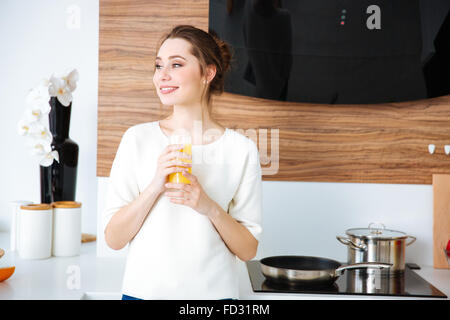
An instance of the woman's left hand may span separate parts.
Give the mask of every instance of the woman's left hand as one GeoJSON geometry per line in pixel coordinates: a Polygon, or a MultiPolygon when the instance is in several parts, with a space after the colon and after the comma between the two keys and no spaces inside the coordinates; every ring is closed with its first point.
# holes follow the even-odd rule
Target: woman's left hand
{"type": "Polygon", "coordinates": [[[195,175],[190,174],[186,168],[183,172],[183,174],[186,178],[190,180],[191,184],[173,183],[166,183],[165,185],[167,188],[178,189],[177,191],[166,191],[163,195],[170,197],[170,202],[185,205],[190,207],[201,214],[206,216],[210,216],[214,207],[215,203],[204,191],[198,180],[195,175]]]}

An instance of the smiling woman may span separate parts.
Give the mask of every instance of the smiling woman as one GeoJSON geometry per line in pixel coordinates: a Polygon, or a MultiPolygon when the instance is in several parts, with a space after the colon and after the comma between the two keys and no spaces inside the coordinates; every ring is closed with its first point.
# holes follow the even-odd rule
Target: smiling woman
{"type": "Polygon", "coordinates": [[[223,93],[224,79],[231,56],[226,44],[213,35],[195,27],[182,25],[176,27],[162,39],[157,51],[153,80],[156,91],[163,105],[173,106],[173,112],[167,119],[136,125],[128,129],[123,136],[111,169],[105,209],[103,214],[105,239],[110,247],[117,250],[129,244],[127,261],[122,290],[124,298],[157,299],[215,299],[238,298],[238,278],[236,257],[244,261],[251,259],[255,256],[261,231],[262,194],[261,189],[261,169],[258,150],[254,142],[243,135],[222,126],[210,117],[211,94],[223,93]],[[191,136],[192,154],[185,153],[183,144],[170,144],[171,137],[180,134],[191,136]],[[167,183],[169,175],[179,171],[190,183],[167,183]]]}

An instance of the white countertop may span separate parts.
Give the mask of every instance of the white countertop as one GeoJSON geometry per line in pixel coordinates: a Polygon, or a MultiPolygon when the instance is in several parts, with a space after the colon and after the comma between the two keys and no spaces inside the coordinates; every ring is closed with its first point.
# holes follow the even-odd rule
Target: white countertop
{"type": "MultiPolygon", "coordinates": [[[[0,300],[15,299],[32,300],[61,299],[65,300],[74,299],[120,299],[120,294],[125,262],[125,258],[100,258],[96,256],[96,242],[82,244],[80,256],[70,257],[53,257],[41,260],[25,260],[20,258],[17,253],[9,251],[9,233],[2,232],[0,236],[0,247],[6,251],[5,257],[0,260],[0,267],[5,267],[11,264],[16,267],[15,272],[10,278],[0,283],[0,300]]],[[[259,300],[318,299],[416,299],[418,298],[353,295],[284,294],[262,293],[255,293],[252,289],[247,269],[244,263],[240,263],[239,268],[240,290],[240,300],[251,299],[259,300]]],[[[418,274],[445,294],[450,298],[450,269],[435,269],[431,266],[421,266],[421,270],[415,270],[418,274]]]]}

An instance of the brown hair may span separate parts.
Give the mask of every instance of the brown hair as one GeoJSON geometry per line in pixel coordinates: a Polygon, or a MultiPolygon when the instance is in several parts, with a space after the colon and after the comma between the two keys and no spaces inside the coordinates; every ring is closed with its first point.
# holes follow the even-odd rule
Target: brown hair
{"type": "Polygon", "coordinates": [[[216,73],[213,79],[210,83],[205,93],[208,106],[210,105],[211,95],[213,94],[220,95],[224,89],[225,74],[229,69],[232,55],[228,44],[218,38],[217,34],[213,31],[207,32],[190,25],[179,25],[175,27],[168,33],[162,37],[157,47],[157,53],[162,44],[168,39],[180,38],[188,41],[191,45],[191,53],[199,60],[201,68],[201,76],[205,75],[207,66],[212,65],[216,66],[216,73]]]}

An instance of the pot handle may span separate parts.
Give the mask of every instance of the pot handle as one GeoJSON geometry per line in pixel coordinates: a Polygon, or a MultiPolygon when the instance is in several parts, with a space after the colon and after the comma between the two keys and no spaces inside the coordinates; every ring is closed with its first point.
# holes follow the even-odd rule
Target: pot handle
{"type": "Polygon", "coordinates": [[[342,243],[342,244],[347,245],[351,248],[355,250],[366,250],[367,248],[368,247],[364,244],[357,244],[352,241],[348,238],[340,236],[336,236],[337,240],[342,243]]]}
{"type": "Polygon", "coordinates": [[[406,246],[408,246],[415,242],[417,238],[413,236],[408,235],[407,238],[411,238],[411,241],[407,243],[406,242],[406,246]]]}
{"type": "Polygon", "coordinates": [[[338,268],[335,270],[335,274],[338,275],[342,274],[345,270],[350,269],[377,268],[379,268],[377,269],[388,268],[394,265],[392,264],[386,263],[370,262],[367,262],[363,263],[358,263],[342,266],[338,268]]]}

